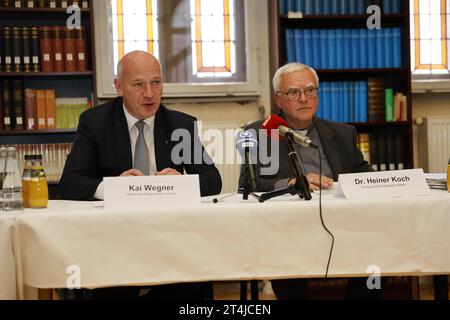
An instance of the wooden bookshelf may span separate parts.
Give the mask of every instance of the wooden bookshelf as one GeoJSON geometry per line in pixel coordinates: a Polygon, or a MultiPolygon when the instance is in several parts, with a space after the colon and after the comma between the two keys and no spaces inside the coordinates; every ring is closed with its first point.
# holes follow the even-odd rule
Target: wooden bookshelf
{"type": "MultiPolygon", "coordinates": [[[[0,7],[0,12],[12,13],[16,12],[23,13],[31,12],[32,13],[60,13],[64,12],[65,13],[67,12],[67,8],[18,8],[4,7],[0,7]]],[[[80,8],[80,12],[88,13],[92,10],[89,8],[80,8]]]]}
{"type": "Polygon", "coordinates": [[[19,78],[30,77],[92,77],[93,73],[92,71],[85,71],[83,72],[0,72],[0,77],[4,78],[8,77],[10,78],[14,78],[21,77],[19,78]]]}
{"type": "Polygon", "coordinates": [[[52,130],[0,130],[0,136],[18,136],[37,135],[58,134],[61,134],[76,133],[76,129],[54,129],[52,130]]]}
{"type": "MultiPolygon", "coordinates": [[[[381,28],[397,28],[401,29],[400,44],[402,52],[400,68],[337,69],[324,69],[316,68],[321,83],[326,82],[357,81],[365,81],[369,78],[383,78],[386,82],[386,88],[391,87],[397,92],[401,92],[407,97],[407,121],[399,122],[388,122],[384,121],[349,123],[357,128],[358,133],[369,133],[373,134],[392,130],[403,137],[402,142],[404,146],[404,160],[405,168],[413,168],[412,105],[410,59],[410,28],[409,1],[401,1],[400,14],[381,14],[381,28]]],[[[370,15],[366,14],[344,15],[305,15],[301,18],[291,18],[286,15],[280,15],[280,0],[271,0],[269,4],[269,23],[271,30],[269,35],[270,47],[270,57],[271,77],[275,74],[276,70],[287,62],[285,31],[289,29],[367,29],[367,19],[370,15]]],[[[272,97],[272,112],[277,111],[272,97]]]]}
{"type": "MultiPolygon", "coordinates": [[[[56,93],[56,98],[73,98],[82,97],[90,99],[96,97],[95,72],[94,27],[94,11],[91,6],[90,8],[80,8],[81,14],[81,25],[86,29],[86,43],[87,47],[88,71],[64,72],[0,72],[0,79],[12,82],[20,79],[23,85],[23,89],[28,88],[39,90],[54,89],[56,93]]],[[[67,13],[67,8],[10,8],[0,7],[0,28],[9,27],[18,27],[65,26],[71,13],[67,13]]],[[[30,145],[49,144],[68,143],[73,142],[76,135],[76,129],[46,129],[44,130],[0,130],[0,145],[30,145]]],[[[58,199],[58,183],[56,182],[49,185],[51,199],[58,199]]],[[[1,42],[0,46],[4,46],[1,42]]]]}

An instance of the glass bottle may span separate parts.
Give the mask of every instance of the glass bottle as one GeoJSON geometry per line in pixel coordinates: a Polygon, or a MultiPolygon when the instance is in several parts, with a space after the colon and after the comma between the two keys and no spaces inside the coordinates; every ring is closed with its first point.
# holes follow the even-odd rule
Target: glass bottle
{"type": "Polygon", "coordinates": [[[5,176],[3,182],[3,209],[7,211],[23,210],[23,200],[21,178],[18,165],[16,149],[12,147],[7,148],[7,152],[5,168],[5,176]]]}
{"type": "Polygon", "coordinates": [[[3,184],[4,178],[6,174],[6,162],[7,152],[6,148],[2,148],[4,147],[0,148],[0,211],[3,207],[3,184]]]}
{"type": "Polygon", "coordinates": [[[30,208],[29,199],[29,192],[31,180],[32,172],[34,161],[34,156],[30,155],[25,155],[25,164],[22,176],[22,186],[23,198],[24,208],[30,208]]]}
{"type": "Polygon", "coordinates": [[[29,191],[29,200],[30,208],[47,208],[48,204],[48,186],[45,173],[43,166],[42,159],[42,155],[36,155],[34,158],[34,163],[32,169],[31,179],[29,191]]]}

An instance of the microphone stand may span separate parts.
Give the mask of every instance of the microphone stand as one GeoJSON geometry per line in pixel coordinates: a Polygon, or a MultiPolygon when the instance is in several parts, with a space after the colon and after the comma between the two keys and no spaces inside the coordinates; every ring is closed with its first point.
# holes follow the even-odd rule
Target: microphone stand
{"type": "Polygon", "coordinates": [[[259,198],[259,202],[263,202],[278,196],[289,194],[293,195],[298,194],[300,198],[307,200],[307,201],[313,199],[309,190],[309,184],[303,171],[300,165],[300,161],[295,150],[294,145],[294,138],[292,133],[288,132],[285,135],[285,139],[289,155],[290,158],[293,164],[296,181],[295,185],[285,188],[262,194],[259,198]]]}
{"type": "Polygon", "coordinates": [[[256,178],[255,173],[253,168],[251,168],[252,164],[251,165],[248,149],[246,149],[244,155],[245,153],[245,162],[247,165],[247,177],[246,182],[244,186],[244,188],[239,188],[238,190],[238,194],[242,194],[243,196],[243,200],[248,200],[248,196],[251,195],[259,201],[260,197],[253,192],[257,188],[256,185],[256,178]]]}

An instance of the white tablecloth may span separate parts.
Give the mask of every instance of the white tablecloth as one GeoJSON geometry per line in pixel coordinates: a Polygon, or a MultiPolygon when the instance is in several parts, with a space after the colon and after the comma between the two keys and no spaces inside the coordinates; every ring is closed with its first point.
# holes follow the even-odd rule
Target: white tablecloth
{"type": "Polygon", "coordinates": [[[17,298],[16,285],[17,281],[16,274],[16,269],[14,245],[14,227],[16,219],[14,214],[11,214],[0,211],[0,300],[13,300],[17,298]]]}
{"type": "MultiPolygon", "coordinates": [[[[91,288],[118,285],[135,285],[216,280],[265,279],[301,277],[321,277],[325,273],[331,239],[322,227],[319,214],[319,203],[316,196],[309,202],[290,196],[271,200],[262,204],[252,200],[245,202],[235,196],[219,204],[205,203],[198,207],[182,209],[114,210],[109,211],[93,207],[92,203],[51,201],[48,209],[41,211],[28,211],[18,217],[19,232],[24,281],[26,285],[39,288],[66,287],[68,266],[80,267],[82,287],[91,288]]],[[[330,276],[365,276],[369,266],[376,265],[381,269],[382,275],[418,275],[450,273],[450,194],[441,191],[427,197],[411,197],[377,200],[352,201],[324,196],[322,209],[325,222],[336,238],[335,246],[329,272],[330,276]]]]}

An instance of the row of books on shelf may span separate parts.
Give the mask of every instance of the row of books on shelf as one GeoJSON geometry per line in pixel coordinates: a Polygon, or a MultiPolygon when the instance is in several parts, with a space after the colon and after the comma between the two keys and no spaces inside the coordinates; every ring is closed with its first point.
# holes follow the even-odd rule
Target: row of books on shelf
{"type": "Polygon", "coordinates": [[[368,86],[367,91],[367,97],[368,103],[367,110],[369,122],[406,122],[408,119],[408,104],[407,97],[402,92],[396,91],[392,88],[386,85],[385,79],[381,78],[373,78],[369,77],[367,81],[368,86]]]}
{"type": "Polygon", "coordinates": [[[405,150],[405,142],[402,130],[390,128],[391,129],[370,133],[359,133],[357,139],[358,147],[361,151],[365,159],[375,171],[379,171],[402,170],[408,168],[411,164],[406,163],[405,150]]]}
{"type": "Polygon", "coordinates": [[[317,112],[317,116],[324,119],[337,122],[350,122],[354,123],[375,122],[396,122],[407,121],[407,98],[402,92],[396,92],[391,88],[386,88],[382,79],[374,78],[369,78],[368,81],[332,82],[323,82],[320,84],[319,97],[319,107],[317,112]]]}
{"type": "Polygon", "coordinates": [[[367,8],[371,5],[377,5],[381,8],[383,13],[388,14],[396,14],[400,13],[401,5],[400,0],[321,0],[280,0],[280,15],[288,15],[289,12],[300,13],[307,15],[339,15],[366,14],[367,8]]]}
{"type": "Polygon", "coordinates": [[[70,6],[75,5],[84,8],[89,8],[89,0],[0,0],[0,8],[66,8],[70,6]]]}
{"type": "Polygon", "coordinates": [[[401,28],[384,28],[371,30],[367,29],[285,29],[285,37],[286,57],[288,62],[300,61],[317,69],[355,69],[378,68],[402,68],[401,28]]]}
{"type": "Polygon", "coordinates": [[[323,82],[320,84],[319,97],[319,107],[317,112],[317,116],[324,119],[337,122],[367,122],[367,81],[352,81],[350,82],[323,82]]]}
{"type": "Polygon", "coordinates": [[[0,147],[15,147],[17,151],[17,155],[20,173],[22,172],[25,164],[25,155],[43,155],[43,164],[46,175],[47,181],[53,183],[58,183],[61,177],[68,154],[70,153],[73,145],[72,143],[55,143],[53,144],[32,144],[10,145],[0,145],[0,147]]]}
{"type": "Polygon", "coordinates": [[[32,130],[55,129],[68,129],[77,127],[80,114],[90,106],[90,101],[86,98],[62,98],[56,99],[55,90],[38,90],[29,88],[23,89],[23,84],[21,80],[3,80],[0,84],[0,113],[2,121],[0,123],[0,130],[32,130]]]}
{"type": "Polygon", "coordinates": [[[0,72],[65,72],[88,71],[89,67],[88,61],[87,50],[86,30],[83,26],[77,29],[70,29],[64,26],[14,27],[5,26],[0,28],[0,72]]]}

